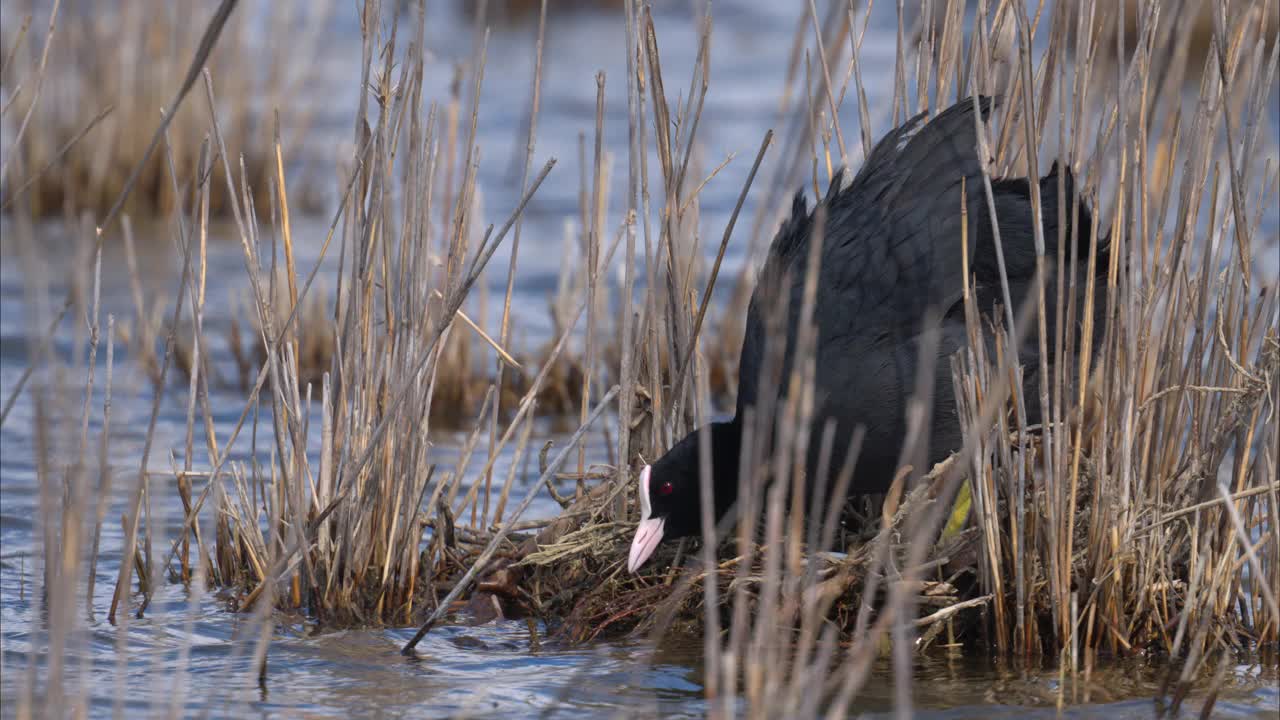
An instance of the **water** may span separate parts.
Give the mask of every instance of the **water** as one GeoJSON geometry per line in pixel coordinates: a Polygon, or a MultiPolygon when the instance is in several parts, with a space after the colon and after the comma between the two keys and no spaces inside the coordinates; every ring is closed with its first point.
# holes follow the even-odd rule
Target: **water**
{"type": "MultiPolygon", "coordinates": [[[[565,717],[607,714],[693,716],[703,713],[699,641],[666,642],[650,664],[640,643],[604,642],[576,649],[557,646],[523,621],[500,621],[483,626],[445,625],[427,635],[412,661],[397,654],[412,630],[319,632],[300,617],[277,617],[262,682],[252,661],[256,625],[216,593],[192,595],[180,585],[163,584],[145,615],[127,627],[128,656],[118,654],[119,633],[105,618],[124,540],[118,519],[140,460],[151,408],[150,385],[124,350],[117,349],[109,462],[116,480],[108,505],[88,636],[71,644],[69,691],[84,696],[92,714],[174,711],[185,715],[287,717],[518,715],[540,708],[565,717]]],[[[593,132],[596,69],[607,72],[606,148],[625,166],[627,131],[622,20],[612,10],[554,12],[548,29],[537,159],[556,156],[562,161],[527,213],[514,310],[527,347],[544,341],[550,328],[544,305],[561,269],[562,223],[577,216],[578,135],[593,132]]],[[[701,194],[704,234],[718,238],[765,128],[774,121],[795,19],[794,8],[778,2],[717,5],[711,86],[702,122],[702,165],[708,170],[732,151],[740,154],[701,194]]],[[[25,393],[0,431],[0,631],[4,715],[13,714],[33,656],[43,672],[39,611],[38,489],[34,456],[36,407],[25,393]]],[[[997,667],[972,659],[921,658],[916,662],[914,694],[919,707],[935,717],[1052,716],[1059,691],[1055,670],[997,667]]],[[[516,201],[509,171],[512,152],[522,153],[533,27],[518,21],[493,26],[478,132],[484,155],[479,181],[488,215],[502,216],[516,201]]],[[[0,235],[0,396],[6,398],[26,365],[32,341],[27,288],[47,286],[48,297],[63,298],[80,246],[62,223],[36,228],[45,271],[29,274],[18,256],[11,220],[0,235]]],[[[357,28],[343,4],[316,66],[319,78],[311,98],[319,112],[313,134],[290,145],[320,158],[323,168],[350,154],[349,133],[359,57],[357,28]]],[[[1148,718],[1163,675],[1161,667],[1103,666],[1087,686],[1068,686],[1069,714],[1148,718]]],[[[427,97],[446,98],[454,61],[471,56],[470,21],[449,7],[435,9],[429,23],[427,97]]],[[[862,56],[876,136],[884,129],[892,78],[894,50],[894,20],[891,8],[874,16],[862,56]]],[[[665,3],[655,12],[668,89],[684,87],[696,52],[697,26],[684,4],[665,3]]],[[[226,231],[211,243],[207,327],[222,327],[237,309],[226,299],[244,291],[241,251],[226,231]]],[[[1272,713],[1280,703],[1275,674],[1242,666],[1231,671],[1216,712],[1230,718],[1272,713]]],[[[149,302],[171,296],[177,277],[169,227],[138,228],[140,273],[149,302]]],[[[184,444],[186,385],[172,380],[162,405],[149,465],[165,470],[184,444]]],[[[103,312],[131,318],[133,303],[122,249],[113,245],[103,259],[103,312]]],[[[892,711],[892,674],[879,666],[855,709],[875,714],[892,711]]],[[[218,436],[225,439],[242,411],[242,393],[216,387],[210,399],[218,436]]],[[[326,226],[323,218],[296,219],[300,267],[315,263],[326,226]]],[[[180,521],[174,488],[166,483],[154,491],[161,535],[173,537],[180,521]]],[[[213,333],[212,359],[225,376],[234,374],[224,336],[213,333]]],[[[437,462],[451,463],[461,437],[435,432],[437,462]]],[[[78,347],[74,317],[57,334],[56,349],[64,358],[78,347]]],[[[54,458],[73,458],[78,453],[75,436],[55,438],[54,458]]],[[[732,244],[726,262],[730,273],[743,262],[743,242],[732,244]]],[[[557,507],[547,498],[532,506],[531,517],[551,516],[557,507]]],[[[844,130],[849,143],[856,143],[856,112],[844,130]]],[[[485,280],[499,293],[505,273],[490,273],[485,280]]],[[[98,437],[101,411],[91,415],[89,438],[98,437]]],[[[1263,223],[1273,237],[1278,221],[1269,215],[1263,223]]],[[[233,459],[249,461],[248,448],[236,448],[233,459]]],[[[506,266],[505,249],[493,260],[495,268],[506,266]]],[[[613,200],[610,217],[614,223],[622,200],[613,200]]],[[[534,478],[522,468],[519,482],[525,486],[534,478]]],[[[1263,264],[1277,251],[1263,247],[1263,264]]],[[[94,408],[103,401],[99,382],[94,408]]]]}

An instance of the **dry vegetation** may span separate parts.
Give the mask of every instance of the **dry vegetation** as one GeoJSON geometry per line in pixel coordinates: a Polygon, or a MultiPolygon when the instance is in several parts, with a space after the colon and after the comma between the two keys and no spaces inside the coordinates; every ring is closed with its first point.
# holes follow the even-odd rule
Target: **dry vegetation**
{"type": "MultiPolygon", "coordinates": [[[[478,88],[484,80],[487,36],[482,34],[460,92],[438,104],[422,97],[424,18],[414,6],[390,38],[377,32],[380,3],[365,2],[362,124],[321,253],[341,256],[332,296],[318,302],[317,267],[297,267],[288,212],[258,212],[287,206],[285,188],[240,171],[230,125],[206,112],[221,96],[205,76],[188,102],[196,148],[158,176],[185,219],[173,238],[185,261],[152,375],[161,387],[181,345],[188,388],[186,446],[174,456],[185,531],[167,538],[150,519],[150,437],[130,489],[130,512],[111,616],[124,630],[165,578],[228,590],[232,606],[253,614],[258,661],[267,653],[275,609],[304,610],[320,624],[422,624],[417,639],[468,601],[472,613],[531,613],[571,643],[635,632],[653,638],[688,630],[705,642],[705,690],[717,715],[745,708],[754,716],[844,715],[880,655],[892,656],[899,706],[910,708],[912,655],[939,647],[1057,664],[1064,679],[1086,677],[1104,658],[1141,653],[1169,660],[1167,701],[1177,706],[1193,683],[1237,653],[1274,654],[1280,630],[1280,494],[1276,478],[1280,358],[1275,287],[1250,272],[1264,210],[1276,204],[1276,153],[1263,134],[1277,67],[1277,44],[1245,23],[1219,22],[1200,67],[1157,73],[1155,37],[1169,19],[1144,3],[1133,35],[1104,33],[1084,18],[1109,6],[1088,0],[1028,14],[1025,3],[979,0],[974,33],[961,32],[961,2],[934,0],[943,20],[900,48],[892,107],[872,121],[859,60],[867,19],[840,1],[800,25],[776,142],[765,134],[733,217],[714,248],[700,247],[698,193],[706,176],[694,159],[710,68],[711,17],[703,19],[699,58],[688,80],[665,74],[648,10],[627,1],[627,77],[600,77],[577,230],[583,265],[569,272],[552,310],[557,335],[530,357],[513,354],[508,286],[499,325],[487,328],[472,296],[482,272],[516,274],[524,206],[542,184],[566,177],[536,151],[543,22],[531,68],[532,106],[517,201],[488,225],[476,203],[478,88]],[[936,468],[906,468],[889,496],[860,508],[870,520],[841,525],[837,505],[808,527],[784,512],[793,472],[813,439],[804,435],[811,378],[799,362],[791,401],[754,420],[745,522],[715,540],[667,551],[640,576],[625,575],[624,561],[635,517],[633,470],[709,416],[713,385],[732,386],[738,328],[752,276],[718,277],[725,246],[733,240],[761,253],[790,189],[823,185],[840,164],[856,165],[878,135],[918,110],[937,109],[976,92],[1008,98],[984,139],[990,176],[1042,174],[1048,155],[1070,164],[1113,237],[1106,283],[1063,312],[1088,319],[1100,303],[1110,321],[1092,362],[1072,365],[1066,337],[1047,336],[1041,293],[1070,292],[1050,282],[1018,302],[1042,309],[1032,328],[988,324],[967,304],[973,350],[952,360],[966,447],[936,468]],[[230,436],[214,433],[205,331],[205,241],[215,196],[223,198],[243,249],[259,363],[244,362],[248,400],[230,436]],[[625,172],[610,173],[602,153],[605,82],[626,84],[631,139],[625,172]],[[513,496],[537,415],[571,416],[576,435],[539,459],[540,478],[513,496]],[[1037,339],[1048,367],[1039,397],[1018,397],[1020,368],[1006,363],[1017,336],[1037,339]],[[462,405],[472,418],[461,459],[449,468],[436,463],[431,436],[462,405]],[[578,482],[559,519],[524,519],[531,500],[565,476],[578,482]],[[581,443],[604,425],[613,466],[589,467],[581,443]],[[626,177],[625,209],[606,213],[611,175],[626,177]],[[723,316],[707,310],[716,282],[735,284],[723,316]],[[733,229],[753,182],[760,197],[754,218],[733,229]],[[1040,402],[1050,423],[1028,428],[1019,409],[1040,402]],[[1199,77],[1199,102],[1186,107],[1180,94],[1186,76],[1199,77]],[[841,107],[861,118],[861,136],[842,135],[841,107]],[[231,463],[231,450],[248,445],[267,462],[231,463]],[[609,291],[639,299],[632,313],[612,310],[609,291]],[[512,246],[510,267],[487,267],[502,243],[512,246]],[[774,159],[756,181],[765,152],[774,159]]],[[[95,378],[96,352],[114,341],[113,320],[99,317],[94,276],[83,279],[88,369],[77,457],[65,480],[43,463],[45,580],[50,606],[50,665],[40,693],[58,698],[61,648],[76,621],[77,581],[96,559],[109,473],[97,471],[87,433],[94,383],[108,387],[100,449],[109,441],[111,373],[95,378]]],[[[1045,265],[1096,262],[1096,247],[1067,242],[1045,265]]],[[[32,321],[42,328],[57,314],[44,302],[32,321]]],[[[32,365],[52,357],[37,346],[32,365]]]]}
{"type": "MultiPolygon", "coordinates": [[[[14,0],[5,4],[5,22],[0,32],[0,81],[6,149],[0,184],[4,208],[20,205],[35,217],[90,212],[101,217],[120,194],[145,152],[163,108],[170,104],[197,49],[210,14],[210,4],[185,0],[157,5],[140,2],[101,2],[14,0]]],[[[271,209],[268,198],[277,177],[276,135],[297,139],[306,135],[310,117],[299,100],[319,39],[331,11],[330,1],[314,2],[246,2],[232,17],[209,58],[208,67],[219,82],[219,121],[229,148],[264,214],[271,209]],[[289,36],[289,43],[269,42],[272,37],[289,36]]],[[[208,128],[208,111],[199,101],[180,108],[166,135],[176,174],[189,186],[208,128]]],[[[143,167],[125,209],[138,215],[166,215],[177,209],[183,189],[175,190],[163,155],[154,153],[143,167]]],[[[314,194],[296,186],[290,198],[296,212],[303,203],[315,205],[314,194]]],[[[230,212],[221,185],[212,191],[211,206],[214,213],[230,212]]]]}

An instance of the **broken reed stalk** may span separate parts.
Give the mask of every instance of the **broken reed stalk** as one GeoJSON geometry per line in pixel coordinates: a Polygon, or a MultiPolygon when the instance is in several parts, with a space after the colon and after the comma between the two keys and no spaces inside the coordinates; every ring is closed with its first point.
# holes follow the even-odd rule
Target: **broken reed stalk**
{"type": "MultiPolygon", "coordinates": [[[[584,367],[580,411],[580,423],[585,425],[591,396],[591,380],[595,371],[597,307],[597,298],[600,269],[601,223],[604,178],[602,153],[604,129],[605,85],[605,72],[599,71],[595,77],[597,89],[596,102],[591,203],[588,209],[590,219],[587,231],[586,255],[587,267],[587,317],[585,331],[584,367]]],[[[580,498],[585,491],[586,446],[584,441],[579,443],[577,470],[576,497],[580,498]]]]}
{"type": "MultiPolygon", "coordinates": [[[[525,153],[518,191],[523,194],[528,184],[536,146],[537,127],[541,98],[542,63],[546,26],[547,0],[541,0],[536,43],[525,153]]],[[[499,334],[499,344],[504,347],[508,346],[510,339],[510,321],[511,301],[514,290],[523,216],[517,217],[513,230],[510,259],[508,269],[499,334]]],[[[501,523],[511,485],[509,481],[503,488],[493,518],[495,524],[501,523]]],[[[505,369],[504,363],[497,363],[495,385],[500,411],[505,369]]],[[[497,441],[499,412],[492,414],[489,436],[490,453],[497,441]]],[[[487,524],[491,472],[485,475],[485,510],[482,516],[482,526],[487,524]]]]}
{"type": "MultiPolygon", "coordinates": [[[[124,558],[132,557],[137,547],[139,529],[148,480],[148,463],[163,394],[157,391],[154,395],[142,451],[142,458],[135,486],[131,494],[126,521],[124,558]]],[[[164,353],[160,364],[159,385],[163,387],[174,352],[178,322],[181,316],[191,272],[191,242],[185,235],[183,222],[178,222],[179,231],[177,239],[183,257],[177,297],[164,344],[164,353]]],[[[127,601],[133,568],[133,562],[121,561],[115,591],[108,616],[110,622],[115,623],[117,609],[127,601]]],[[[147,523],[144,539],[148,547],[152,525],[147,523]]],[[[98,247],[101,247],[102,232],[98,232],[98,247]]]]}

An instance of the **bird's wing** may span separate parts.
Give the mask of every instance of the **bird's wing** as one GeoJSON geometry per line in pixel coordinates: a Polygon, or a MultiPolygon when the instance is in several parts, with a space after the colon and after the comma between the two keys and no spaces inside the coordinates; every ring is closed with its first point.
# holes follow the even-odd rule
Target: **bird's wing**
{"type": "MultiPolygon", "coordinates": [[[[962,296],[962,223],[969,223],[969,260],[975,256],[977,220],[983,211],[982,165],[978,153],[974,100],[965,99],[926,122],[915,117],[878,144],[852,185],[832,200],[828,226],[837,229],[824,247],[824,274],[844,296],[854,299],[859,322],[878,317],[887,328],[914,336],[928,307],[947,309],[962,296]],[[961,216],[963,186],[969,218],[961,216]]],[[[997,103],[990,98],[980,98],[976,105],[985,119],[997,103]]]]}
{"type": "MultiPolygon", "coordinates": [[[[822,204],[828,209],[820,248],[819,347],[836,347],[830,340],[852,336],[864,337],[886,330],[901,338],[917,335],[927,307],[953,304],[961,292],[960,193],[962,178],[966,178],[972,213],[981,194],[981,166],[978,158],[974,100],[968,98],[931,119],[919,114],[888,134],[877,144],[851,183],[845,188],[842,175],[836,176],[822,204]]],[[[806,260],[815,229],[815,211],[809,211],[801,194],[796,194],[791,215],[775,235],[748,312],[740,365],[739,408],[754,401],[766,345],[765,309],[780,308],[786,312],[787,351],[782,373],[787,373],[802,304],[806,260]]],[[[985,119],[996,101],[981,97],[976,104],[985,119]]]]}

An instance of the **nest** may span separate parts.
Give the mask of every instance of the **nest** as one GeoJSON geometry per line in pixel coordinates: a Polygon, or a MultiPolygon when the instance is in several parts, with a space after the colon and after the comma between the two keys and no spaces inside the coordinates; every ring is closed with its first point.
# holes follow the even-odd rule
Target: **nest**
{"type": "MultiPolygon", "coordinates": [[[[766,565],[771,549],[759,543],[740,553],[735,537],[726,538],[718,545],[714,569],[700,568],[697,540],[663,544],[641,573],[627,573],[626,564],[635,525],[613,516],[623,487],[614,482],[601,484],[572,505],[535,536],[516,541],[504,561],[496,564],[466,605],[476,623],[497,616],[531,616],[541,619],[555,639],[570,644],[664,633],[701,635],[706,621],[705,582],[715,581],[722,627],[728,622],[735,602],[745,602],[752,616],[757,612],[770,575],[766,565]]],[[[801,574],[784,576],[781,581],[820,595],[829,606],[825,616],[845,634],[851,634],[871,577],[876,574],[876,604],[883,598],[889,583],[876,560],[885,551],[901,556],[906,550],[907,524],[935,502],[946,463],[940,464],[900,504],[886,498],[858,499],[846,511],[846,519],[856,516],[855,504],[870,507],[879,521],[871,525],[847,521],[838,544],[848,552],[807,552],[801,574]],[[896,507],[886,520],[882,514],[885,507],[896,507]]],[[[944,533],[929,552],[930,577],[913,583],[918,619],[927,645],[946,627],[978,624],[989,598],[978,595],[976,576],[978,530],[973,528],[944,533]]],[[[799,623],[798,609],[789,620],[799,623]]]]}

